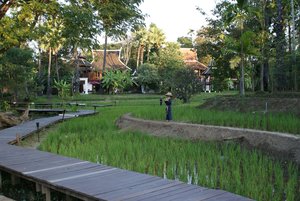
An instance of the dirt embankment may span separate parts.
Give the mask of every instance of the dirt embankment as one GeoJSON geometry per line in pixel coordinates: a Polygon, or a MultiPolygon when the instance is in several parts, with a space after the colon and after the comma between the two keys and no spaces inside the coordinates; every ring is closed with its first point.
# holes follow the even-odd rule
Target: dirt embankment
{"type": "Polygon", "coordinates": [[[212,140],[217,141],[234,140],[248,146],[257,148],[261,150],[275,155],[286,160],[292,160],[300,165],[300,137],[293,135],[281,133],[264,131],[226,127],[211,126],[205,125],[194,124],[174,122],[165,122],[146,120],[134,118],[127,114],[118,119],[116,123],[119,128],[127,130],[136,130],[148,133],[151,135],[160,136],[167,136],[187,139],[212,140]]]}

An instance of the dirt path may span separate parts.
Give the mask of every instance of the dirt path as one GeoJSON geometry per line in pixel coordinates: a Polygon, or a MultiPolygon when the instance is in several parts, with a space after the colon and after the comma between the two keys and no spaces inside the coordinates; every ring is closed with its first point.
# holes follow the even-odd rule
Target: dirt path
{"type": "Polygon", "coordinates": [[[300,137],[298,136],[283,133],[263,131],[250,129],[244,129],[228,127],[211,126],[207,125],[194,124],[175,122],[169,122],[153,121],[134,118],[127,114],[118,119],[116,123],[119,128],[127,130],[136,130],[148,133],[157,136],[167,136],[188,139],[219,141],[234,140],[244,145],[257,148],[265,152],[270,153],[285,160],[292,160],[300,165],[300,137]]]}

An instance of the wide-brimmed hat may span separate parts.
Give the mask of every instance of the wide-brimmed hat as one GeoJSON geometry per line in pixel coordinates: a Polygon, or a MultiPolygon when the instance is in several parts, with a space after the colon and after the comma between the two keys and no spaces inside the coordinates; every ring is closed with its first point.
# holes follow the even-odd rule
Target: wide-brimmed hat
{"type": "Polygon", "coordinates": [[[169,96],[172,97],[173,96],[171,92],[167,92],[165,95],[165,96],[169,96]]]}

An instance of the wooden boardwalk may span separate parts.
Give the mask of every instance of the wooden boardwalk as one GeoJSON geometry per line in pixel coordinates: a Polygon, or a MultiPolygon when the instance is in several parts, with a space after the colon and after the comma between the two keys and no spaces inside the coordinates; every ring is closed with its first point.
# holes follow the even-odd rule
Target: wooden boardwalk
{"type": "MultiPolygon", "coordinates": [[[[151,201],[198,201],[202,200],[209,201],[250,201],[250,199],[224,191],[205,188],[195,185],[191,185],[178,181],[169,180],[158,177],[125,170],[81,160],[62,156],[51,153],[9,145],[9,143],[15,142],[16,134],[22,138],[36,131],[36,122],[39,122],[40,129],[61,120],[62,116],[54,116],[56,117],[43,118],[24,123],[20,125],[0,131],[0,170],[11,173],[15,177],[20,177],[35,182],[37,191],[41,190],[46,196],[47,201],[51,199],[50,189],[65,193],[67,197],[72,196],[84,200],[117,200],[136,201],[140,200],[151,201]]],[[[82,111],[76,114],[67,116],[64,118],[71,118],[77,115],[88,115],[93,113],[93,111],[82,111]]]]}

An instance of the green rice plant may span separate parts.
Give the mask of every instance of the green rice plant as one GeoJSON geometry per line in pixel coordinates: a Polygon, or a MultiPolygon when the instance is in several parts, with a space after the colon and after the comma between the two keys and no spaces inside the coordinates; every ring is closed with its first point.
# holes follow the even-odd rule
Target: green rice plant
{"type": "Polygon", "coordinates": [[[286,184],[285,190],[286,198],[287,201],[299,200],[300,198],[300,188],[299,184],[297,186],[297,183],[299,183],[299,178],[300,178],[299,171],[299,167],[294,166],[292,163],[289,163],[288,166],[288,178],[289,178],[286,184]]]}
{"type": "MultiPolygon", "coordinates": [[[[101,113],[93,116],[69,120],[51,130],[46,140],[41,144],[40,149],[59,153],[65,155],[126,169],[173,179],[177,179],[199,185],[214,188],[219,188],[257,200],[283,200],[286,193],[286,200],[297,200],[299,192],[299,170],[295,164],[290,163],[287,177],[284,173],[284,166],[278,161],[265,155],[258,151],[250,151],[232,142],[219,143],[184,140],[149,136],[141,132],[119,131],[115,125],[115,121],[123,114],[131,112],[146,119],[164,120],[164,108],[158,105],[156,100],[147,100],[144,105],[142,99],[134,106],[131,99],[122,99],[116,107],[101,108],[101,113]]],[[[216,122],[234,126],[234,120],[243,125],[245,120],[255,122],[245,126],[258,125],[262,115],[254,114],[237,114],[233,112],[224,113],[198,110],[193,106],[174,103],[174,116],[182,121],[197,123],[198,121],[209,123],[219,118],[216,122]]],[[[270,122],[274,121],[272,116],[270,116],[270,122]]]]}

